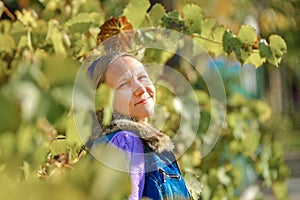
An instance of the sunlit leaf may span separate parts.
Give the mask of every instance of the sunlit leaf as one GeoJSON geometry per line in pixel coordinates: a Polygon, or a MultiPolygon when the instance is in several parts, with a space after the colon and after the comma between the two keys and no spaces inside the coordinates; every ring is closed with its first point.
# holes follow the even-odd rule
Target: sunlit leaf
{"type": "Polygon", "coordinates": [[[12,36],[5,34],[0,34],[0,52],[4,52],[11,53],[15,50],[16,46],[14,39],[12,36]]]}
{"type": "Polygon", "coordinates": [[[254,28],[250,26],[246,25],[242,25],[239,31],[237,36],[240,40],[243,43],[248,44],[252,46],[257,39],[257,35],[254,28]]]}
{"type": "Polygon", "coordinates": [[[55,155],[59,155],[59,154],[67,152],[68,147],[69,149],[68,141],[64,138],[60,138],[62,139],[57,139],[52,142],[49,147],[52,154],[55,155]]]}
{"type": "Polygon", "coordinates": [[[214,19],[207,19],[203,20],[203,21],[201,25],[201,36],[208,37],[209,37],[212,32],[212,30],[214,27],[216,23],[216,20],[214,19]]]}
{"type": "Polygon", "coordinates": [[[287,186],[285,182],[277,181],[272,184],[272,189],[276,198],[279,199],[286,199],[287,190],[287,186]]]}
{"type": "Polygon", "coordinates": [[[260,123],[261,122],[263,122],[267,120],[271,117],[272,111],[270,107],[266,102],[258,100],[254,102],[254,107],[258,115],[260,123]]]}
{"type": "Polygon", "coordinates": [[[0,25],[1,33],[3,34],[7,33],[11,30],[11,26],[14,24],[10,21],[8,20],[0,20],[0,25]]]}
{"type": "MultiPolygon", "coordinates": [[[[156,27],[159,26],[161,18],[165,15],[166,12],[164,7],[160,4],[156,3],[151,9],[148,14],[151,20],[151,24],[148,25],[152,25],[156,27]]],[[[145,20],[146,21],[148,21],[147,17],[145,20]]]]}
{"type": "Polygon", "coordinates": [[[287,51],[287,46],[284,40],[278,35],[271,35],[269,39],[270,40],[269,42],[272,53],[275,58],[276,58],[278,64],[281,60],[281,58],[287,51]]]}
{"type": "Polygon", "coordinates": [[[77,32],[83,33],[87,31],[94,22],[93,18],[91,18],[91,14],[87,13],[81,13],[76,16],[72,18],[66,22],[66,26],[70,29],[70,31],[74,33],[77,32]]]}
{"type": "Polygon", "coordinates": [[[262,58],[266,58],[268,62],[269,62],[275,65],[276,66],[278,66],[278,64],[277,64],[274,56],[272,52],[271,48],[268,43],[264,40],[260,40],[259,45],[259,51],[260,55],[262,58]]]}
{"type": "Polygon", "coordinates": [[[50,56],[43,60],[42,64],[42,68],[45,75],[51,86],[52,85],[70,83],[72,84],[75,79],[77,72],[79,68],[79,63],[69,58],[64,58],[60,56],[50,56]]]}
{"type": "Polygon", "coordinates": [[[227,185],[231,182],[231,178],[226,174],[226,171],[224,167],[220,167],[218,170],[217,175],[219,180],[222,184],[227,185]]]}
{"type": "Polygon", "coordinates": [[[200,33],[201,31],[201,26],[200,26],[203,19],[202,9],[197,5],[195,4],[188,4],[183,7],[183,13],[185,22],[189,27],[189,32],[192,33],[200,33]]]}
{"type": "Polygon", "coordinates": [[[251,64],[255,66],[257,68],[261,66],[262,66],[263,62],[264,64],[266,60],[266,58],[261,58],[260,53],[258,51],[254,51],[252,52],[251,52],[249,57],[246,59],[245,64],[251,64]]]}
{"type": "Polygon", "coordinates": [[[97,43],[99,44],[103,43],[107,52],[114,51],[118,51],[125,50],[129,47],[131,47],[133,40],[133,28],[131,24],[127,19],[125,16],[121,16],[118,18],[114,17],[109,20],[106,21],[100,28],[101,30],[97,37],[97,43]]]}
{"type": "Polygon", "coordinates": [[[260,135],[256,133],[250,133],[252,132],[248,133],[247,132],[246,136],[242,142],[245,154],[249,156],[255,152],[258,147],[260,138],[260,135]]]}
{"type": "Polygon", "coordinates": [[[0,133],[6,131],[16,131],[18,128],[21,121],[20,112],[16,102],[13,101],[13,99],[8,98],[0,93],[0,111],[1,109],[0,116],[1,120],[0,121],[0,133]]]}
{"type": "Polygon", "coordinates": [[[66,55],[66,49],[64,45],[63,38],[63,33],[60,29],[59,31],[59,23],[57,20],[53,19],[51,19],[48,23],[48,29],[46,39],[47,40],[52,43],[54,50],[57,55],[64,56],[66,55]]]}
{"type": "Polygon", "coordinates": [[[139,28],[146,16],[147,11],[150,6],[150,2],[147,0],[131,0],[125,8],[122,15],[126,16],[131,24],[132,24],[134,28],[139,28]]]}
{"type": "Polygon", "coordinates": [[[187,186],[191,192],[191,194],[194,200],[195,199],[199,199],[200,197],[201,191],[202,193],[203,186],[199,180],[199,176],[198,178],[197,175],[190,173],[186,173],[184,177],[185,181],[187,185],[187,186]]]}
{"type": "Polygon", "coordinates": [[[13,36],[16,43],[17,44],[22,36],[27,36],[27,31],[25,25],[20,22],[16,21],[18,22],[13,23],[11,29],[10,34],[11,32],[11,36],[13,36]]]}

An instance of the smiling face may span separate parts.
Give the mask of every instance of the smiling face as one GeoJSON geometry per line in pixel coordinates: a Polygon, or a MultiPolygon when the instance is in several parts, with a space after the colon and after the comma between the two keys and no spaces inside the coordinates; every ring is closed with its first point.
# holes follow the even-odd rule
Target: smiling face
{"type": "Polygon", "coordinates": [[[154,110],[155,98],[155,89],[153,84],[145,70],[144,65],[136,59],[132,57],[128,56],[124,56],[119,58],[112,63],[107,70],[105,74],[105,83],[111,87],[114,91],[114,96],[113,107],[114,111],[124,115],[136,118],[138,120],[144,120],[152,114],[154,110]]]}

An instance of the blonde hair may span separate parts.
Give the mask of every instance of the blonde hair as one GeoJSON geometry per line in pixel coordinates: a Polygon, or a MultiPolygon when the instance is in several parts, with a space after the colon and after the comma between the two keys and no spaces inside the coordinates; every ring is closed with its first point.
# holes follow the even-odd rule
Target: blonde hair
{"type": "Polygon", "coordinates": [[[105,74],[110,65],[115,61],[120,58],[125,56],[129,56],[134,58],[138,60],[133,54],[122,52],[112,52],[114,53],[109,53],[102,56],[97,59],[89,66],[88,71],[89,74],[92,80],[92,86],[93,84],[94,88],[98,88],[100,84],[104,83],[105,81],[105,74]]]}

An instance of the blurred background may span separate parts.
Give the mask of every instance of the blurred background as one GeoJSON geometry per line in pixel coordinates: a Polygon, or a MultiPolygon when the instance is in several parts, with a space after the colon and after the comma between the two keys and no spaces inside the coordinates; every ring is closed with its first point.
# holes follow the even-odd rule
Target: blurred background
{"type": "MultiPolygon", "coordinates": [[[[233,57],[220,57],[215,60],[217,65],[223,73],[223,76],[230,91],[240,93],[246,98],[257,99],[261,99],[265,101],[269,104],[272,111],[272,115],[264,129],[264,131],[274,136],[275,140],[283,145],[284,155],[284,159],[290,170],[290,176],[288,182],[288,189],[291,199],[299,199],[300,171],[300,61],[300,0],[294,0],[212,0],[208,1],[204,0],[151,0],[150,4],[160,3],[164,6],[167,12],[175,10],[182,12],[182,7],[188,3],[193,3],[200,6],[206,18],[213,18],[217,20],[217,24],[221,24],[235,32],[237,32],[241,24],[248,24],[252,26],[256,29],[257,34],[263,38],[267,38],[272,34],[280,34],[286,42],[288,49],[287,54],[284,55],[278,68],[267,64],[257,69],[252,66],[248,65],[241,66],[233,57]]],[[[39,13],[46,9],[51,10],[50,1],[34,0],[1,0],[4,4],[0,5],[1,13],[1,20],[16,20],[16,16],[15,11],[25,8],[30,8],[34,9],[39,13]]],[[[86,10],[101,11],[99,24],[113,16],[117,16],[122,15],[123,10],[128,3],[126,0],[99,0],[99,9],[90,7],[76,8],[86,10]]],[[[44,12],[41,16],[45,19],[50,20],[53,15],[64,16],[58,20],[67,20],[62,18],[67,15],[59,9],[55,9],[55,14],[44,12]]],[[[10,75],[3,75],[0,80],[0,87],[8,81],[10,75]]],[[[266,189],[264,199],[273,199],[270,189],[266,189]]],[[[52,5],[61,5],[59,6],[72,5],[69,0],[59,4],[57,0],[52,5]]],[[[49,114],[50,116],[50,121],[63,113],[53,112],[49,114]]],[[[2,62],[11,62],[9,56],[1,56],[2,62]]],[[[39,121],[39,126],[47,127],[44,121],[39,121]]],[[[1,25],[1,31],[5,32],[7,26],[1,25]]],[[[0,44],[0,49],[6,49],[5,44],[0,44]]],[[[61,107],[55,104],[55,109],[60,111],[61,107]]],[[[5,136],[6,142],[14,140],[5,136]]],[[[38,166],[42,161],[41,159],[35,161],[38,166]]],[[[79,1],[78,5],[83,5],[85,1],[79,1]]],[[[43,48],[48,48],[50,44],[44,44],[43,48]]],[[[41,28],[41,33],[48,31],[41,28]]],[[[3,105],[0,112],[5,112],[3,105]]],[[[26,168],[26,163],[22,163],[25,170],[26,168]]],[[[39,26],[43,28],[43,24],[39,22],[39,26]]],[[[26,126],[23,128],[28,130],[31,128],[26,126]]],[[[45,159],[42,155],[36,156],[45,159]]],[[[44,57],[40,51],[39,56],[44,57]]],[[[15,35],[20,34],[16,30],[15,35]]],[[[36,72],[28,72],[32,75],[36,72]]],[[[26,186],[22,189],[26,192],[26,186]]],[[[41,153],[46,155],[47,151],[41,153]]],[[[71,64],[76,66],[76,62],[71,64]]],[[[6,74],[2,68],[3,74],[6,74]]]]}

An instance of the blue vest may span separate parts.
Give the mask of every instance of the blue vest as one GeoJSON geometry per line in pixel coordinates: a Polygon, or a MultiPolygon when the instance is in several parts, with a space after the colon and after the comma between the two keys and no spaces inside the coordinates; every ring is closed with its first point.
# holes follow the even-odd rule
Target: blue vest
{"type": "MultiPolygon", "coordinates": [[[[174,155],[171,151],[167,151],[160,153],[153,152],[147,144],[143,143],[144,148],[145,164],[145,182],[143,194],[143,197],[147,197],[156,200],[167,199],[167,200],[171,199],[178,200],[191,199],[190,195],[180,171],[174,155]]],[[[119,131],[103,136],[96,140],[94,144],[96,143],[103,142],[108,143],[114,135],[119,131]]]]}

